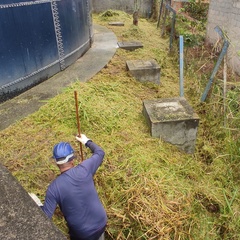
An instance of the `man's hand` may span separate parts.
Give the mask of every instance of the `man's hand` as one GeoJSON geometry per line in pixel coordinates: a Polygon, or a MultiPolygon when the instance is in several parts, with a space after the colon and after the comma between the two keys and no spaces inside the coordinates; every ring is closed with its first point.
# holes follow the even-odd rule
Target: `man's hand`
{"type": "Polygon", "coordinates": [[[90,139],[85,136],[87,135],[81,134],[80,133],[80,137],[78,136],[76,136],[76,140],[77,140],[83,144],[85,145],[90,139]]]}

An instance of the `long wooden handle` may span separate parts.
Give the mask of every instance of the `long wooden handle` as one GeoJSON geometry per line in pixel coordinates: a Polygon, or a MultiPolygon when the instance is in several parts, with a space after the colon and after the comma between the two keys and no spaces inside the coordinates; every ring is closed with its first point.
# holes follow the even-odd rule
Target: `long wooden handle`
{"type": "MultiPolygon", "coordinates": [[[[74,91],[75,99],[76,115],[77,124],[78,130],[78,134],[80,137],[81,132],[80,127],[80,122],[78,108],[78,102],[77,91],[74,91]]],[[[80,153],[82,161],[84,160],[83,155],[82,147],[82,143],[80,142],[79,141],[80,145],[80,153]]]]}

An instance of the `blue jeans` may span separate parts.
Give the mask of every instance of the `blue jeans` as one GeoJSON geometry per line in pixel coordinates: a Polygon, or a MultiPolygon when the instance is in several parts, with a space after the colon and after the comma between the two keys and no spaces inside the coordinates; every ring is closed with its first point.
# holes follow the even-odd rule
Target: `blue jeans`
{"type": "Polygon", "coordinates": [[[92,235],[87,238],[85,238],[70,236],[70,238],[72,240],[99,240],[99,239],[101,236],[105,231],[106,226],[104,226],[104,227],[96,232],[92,235]]]}

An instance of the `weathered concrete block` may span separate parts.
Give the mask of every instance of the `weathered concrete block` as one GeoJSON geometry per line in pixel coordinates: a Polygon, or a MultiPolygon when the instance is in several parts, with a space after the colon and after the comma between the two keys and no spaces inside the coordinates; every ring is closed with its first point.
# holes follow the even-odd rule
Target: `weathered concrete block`
{"type": "Polygon", "coordinates": [[[122,22],[109,22],[109,25],[114,26],[124,26],[124,23],[122,22]]]}
{"type": "Polygon", "coordinates": [[[32,239],[45,240],[49,239],[54,240],[68,240],[62,233],[37,205],[28,194],[7,169],[7,168],[0,164],[0,192],[1,190],[0,199],[0,239],[9,240],[17,239],[24,240],[32,239]]]}
{"type": "Polygon", "coordinates": [[[160,84],[160,67],[157,62],[153,59],[151,59],[146,61],[142,60],[134,60],[126,61],[126,66],[128,71],[129,70],[134,77],[141,82],[144,82],[149,81],[158,84],[160,84]]]}
{"type": "Polygon", "coordinates": [[[197,134],[199,119],[198,115],[194,112],[192,108],[188,103],[184,97],[180,97],[178,98],[172,98],[151,100],[147,100],[143,101],[143,115],[145,116],[147,123],[150,128],[151,136],[163,139],[165,141],[177,146],[180,149],[188,153],[194,153],[195,149],[195,145],[197,134]]]}
{"type": "Polygon", "coordinates": [[[118,46],[123,49],[127,50],[132,51],[139,48],[143,48],[143,46],[141,42],[137,42],[133,41],[134,42],[118,42],[118,46]]]}

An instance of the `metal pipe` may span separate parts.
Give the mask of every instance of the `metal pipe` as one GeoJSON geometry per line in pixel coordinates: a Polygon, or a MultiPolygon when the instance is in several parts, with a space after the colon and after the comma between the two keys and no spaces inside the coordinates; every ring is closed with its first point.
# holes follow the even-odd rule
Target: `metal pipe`
{"type": "Polygon", "coordinates": [[[169,51],[173,50],[172,49],[172,45],[175,32],[175,28],[176,16],[176,12],[171,6],[167,4],[166,6],[166,10],[167,8],[171,13],[172,11],[172,18],[171,27],[170,40],[169,51]]]}
{"type": "Polygon", "coordinates": [[[166,23],[167,13],[166,8],[165,8],[163,20],[162,31],[161,33],[161,37],[163,37],[165,33],[166,23]]]}
{"type": "Polygon", "coordinates": [[[209,80],[203,94],[202,93],[201,102],[203,102],[205,101],[213,82],[213,80],[218,70],[223,59],[227,52],[227,50],[229,46],[229,42],[225,37],[221,29],[218,26],[214,28],[218,33],[224,40],[224,42],[223,47],[216,64],[209,80]]]}
{"type": "Polygon", "coordinates": [[[180,52],[179,59],[179,64],[180,80],[180,97],[183,97],[184,95],[184,81],[183,68],[184,64],[183,59],[183,53],[184,45],[183,36],[180,35],[179,38],[179,48],[180,52]]]}
{"type": "Polygon", "coordinates": [[[160,7],[158,20],[157,27],[158,28],[160,23],[161,17],[163,6],[163,0],[161,0],[161,2],[160,7]]]}
{"type": "MultiPolygon", "coordinates": [[[[75,99],[76,114],[77,124],[78,129],[78,133],[79,137],[81,135],[80,126],[80,122],[78,108],[78,102],[77,91],[74,91],[75,99]]],[[[80,142],[79,141],[80,149],[80,154],[82,161],[84,160],[83,155],[82,147],[82,143],[80,142]]]]}
{"type": "Polygon", "coordinates": [[[223,95],[224,111],[224,125],[226,128],[226,102],[227,86],[227,63],[226,54],[224,57],[224,63],[223,76],[224,80],[223,95]]]}

